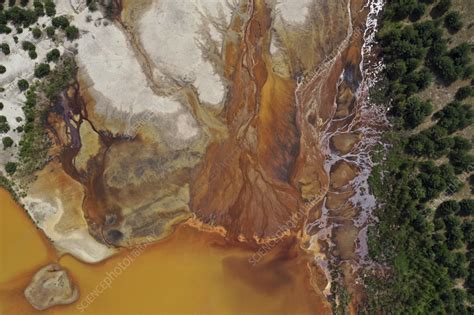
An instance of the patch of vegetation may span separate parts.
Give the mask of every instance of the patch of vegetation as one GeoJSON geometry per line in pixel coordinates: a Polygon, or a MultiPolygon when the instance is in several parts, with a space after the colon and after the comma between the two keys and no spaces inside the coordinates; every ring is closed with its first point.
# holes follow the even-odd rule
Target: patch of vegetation
{"type": "Polygon", "coordinates": [[[42,168],[45,162],[49,145],[49,140],[44,126],[47,118],[50,102],[55,100],[58,94],[65,89],[74,77],[77,70],[73,57],[63,56],[53,71],[43,78],[40,85],[30,88],[26,94],[26,100],[23,109],[25,116],[25,124],[23,130],[24,132],[19,143],[19,158],[21,167],[20,174],[25,175],[33,174],[37,170],[42,168]],[[38,98],[39,93],[47,97],[48,100],[43,100],[39,105],[38,98]]]}
{"type": "Polygon", "coordinates": [[[461,14],[457,11],[452,11],[445,15],[444,22],[446,27],[450,32],[454,33],[460,31],[463,26],[461,19],[461,14]]]}
{"type": "Polygon", "coordinates": [[[68,26],[67,26],[65,30],[65,33],[68,40],[72,41],[78,38],[79,38],[79,32],[78,28],[72,25],[68,26]]]}
{"type": "Polygon", "coordinates": [[[60,64],[53,70],[48,78],[47,83],[42,86],[42,89],[49,100],[54,100],[57,95],[63,90],[64,90],[74,77],[77,71],[77,67],[72,57],[64,57],[60,64]]]}
{"type": "Polygon", "coordinates": [[[6,72],[6,67],[4,65],[0,65],[0,74],[2,74],[6,72]]]}
{"type": "Polygon", "coordinates": [[[37,27],[35,28],[33,28],[32,31],[33,36],[35,39],[39,39],[42,35],[42,31],[37,27]]]}
{"type": "Polygon", "coordinates": [[[53,38],[55,34],[55,28],[53,26],[49,26],[45,29],[46,31],[46,33],[49,38],[53,38]]]}
{"type": "Polygon", "coordinates": [[[10,53],[10,48],[8,44],[7,43],[3,43],[0,45],[0,49],[5,55],[9,55],[10,53]]]}
{"type": "Polygon", "coordinates": [[[68,18],[65,16],[57,16],[59,17],[54,17],[52,20],[52,24],[55,28],[59,28],[66,29],[69,25],[70,24],[68,18]]]}
{"type": "Polygon", "coordinates": [[[10,126],[9,125],[6,117],[2,115],[0,117],[0,133],[5,133],[9,131],[10,130],[10,126]]]}
{"type": "Polygon", "coordinates": [[[7,162],[5,165],[5,170],[7,174],[12,175],[16,172],[17,168],[17,164],[14,162],[7,162]]]}
{"type": "Polygon", "coordinates": [[[460,14],[455,11],[450,12],[451,0],[428,1],[393,0],[387,3],[382,21],[382,26],[377,35],[386,69],[377,97],[380,104],[390,104],[389,115],[394,129],[384,136],[391,147],[382,163],[373,168],[369,182],[373,192],[383,205],[375,212],[380,222],[369,230],[369,254],[375,261],[391,268],[383,275],[367,274],[364,280],[367,288],[368,300],[363,313],[378,314],[473,314],[474,288],[474,253],[474,225],[472,219],[474,200],[468,199],[457,201],[450,197],[460,190],[464,184],[457,175],[474,170],[474,158],[470,153],[472,146],[471,141],[462,137],[457,133],[474,123],[474,111],[471,104],[464,103],[472,94],[472,87],[466,86],[459,89],[454,100],[432,115],[433,107],[429,101],[420,99],[415,95],[433,83],[421,84],[424,80],[417,81],[421,69],[436,76],[438,84],[447,86],[459,79],[472,78],[471,45],[463,42],[449,50],[447,32],[441,28],[443,21],[452,35],[461,28],[460,14]],[[420,3],[431,5],[430,15],[438,21],[425,17],[419,19],[416,8],[420,3]],[[431,208],[437,197],[446,200],[435,207],[431,208]]]}
{"type": "Polygon", "coordinates": [[[23,41],[22,44],[22,49],[26,51],[33,50],[37,49],[36,48],[36,46],[32,43],[28,41],[23,41]]]}
{"type": "Polygon", "coordinates": [[[44,10],[44,6],[42,2],[37,0],[34,0],[33,3],[34,10],[38,17],[39,16],[44,16],[45,14],[44,10]]]}
{"type": "Polygon", "coordinates": [[[36,60],[37,56],[36,50],[29,50],[28,53],[29,57],[34,60],[35,58],[36,60]]]}
{"type": "Polygon", "coordinates": [[[28,89],[29,85],[28,81],[24,79],[20,79],[17,83],[18,87],[21,91],[26,91],[28,89]]]}
{"type": "Polygon", "coordinates": [[[42,63],[37,66],[36,67],[34,73],[35,77],[40,78],[42,78],[46,76],[50,73],[50,68],[49,64],[43,63],[42,63]]]}
{"type": "Polygon", "coordinates": [[[2,137],[3,148],[6,149],[10,147],[12,147],[12,146],[14,143],[13,139],[9,137],[4,137],[3,139],[2,137]]]}
{"type": "Polygon", "coordinates": [[[87,0],[86,3],[89,10],[92,11],[92,12],[97,10],[98,8],[96,0],[87,0]]]}
{"type": "Polygon", "coordinates": [[[461,101],[471,96],[474,96],[474,89],[470,86],[464,86],[459,88],[455,95],[456,100],[461,101]]]}
{"type": "Polygon", "coordinates": [[[51,16],[49,17],[55,16],[56,12],[55,4],[53,0],[45,0],[44,3],[44,9],[46,13],[46,15],[51,16]]]}
{"type": "Polygon", "coordinates": [[[48,62],[54,62],[58,61],[59,57],[60,57],[60,53],[58,49],[53,49],[47,53],[46,57],[48,62]]]}
{"type": "Polygon", "coordinates": [[[8,9],[1,12],[0,13],[3,16],[0,16],[0,24],[6,25],[8,21],[12,22],[16,27],[21,27],[19,26],[27,27],[37,22],[38,16],[34,10],[30,10],[26,8],[22,8],[17,6],[13,6],[8,9]]]}

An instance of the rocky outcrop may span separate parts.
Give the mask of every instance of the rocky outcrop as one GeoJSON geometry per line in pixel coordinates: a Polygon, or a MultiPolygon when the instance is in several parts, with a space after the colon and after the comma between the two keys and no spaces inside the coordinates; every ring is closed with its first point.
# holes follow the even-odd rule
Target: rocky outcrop
{"type": "Polygon", "coordinates": [[[44,310],[53,306],[74,303],[79,297],[79,292],[77,288],[73,283],[65,270],[63,270],[61,266],[57,264],[51,264],[44,267],[37,272],[24,292],[26,298],[33,307],[38,310],[44,310]]]}

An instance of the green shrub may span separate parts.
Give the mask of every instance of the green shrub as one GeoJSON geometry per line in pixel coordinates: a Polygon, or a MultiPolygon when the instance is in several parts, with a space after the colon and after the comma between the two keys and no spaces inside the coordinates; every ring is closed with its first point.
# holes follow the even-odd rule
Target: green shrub
{"type": "Polygon", "coordinates": [[[406,127],[411,129],[416,127],[424,121],[426,117],[427,117],[432,113],[433,109],[431,102],[427,101],[423,101],[417,97],[410,97],[407,101],[406,109],[403,116],[406,127]]]}
{"type": "Polygon", "coordinates": [[[459,202],[459,203],[460,208],[459,215],[464,216],[470,216],[474,215],[474,200],[472,199],[464,199],[459,202]]]}
{"type": "Polygon", "coordinates": [[[42,2],[38,0],[34,0],[33,4],[35,12],[38,16],[44,16],[45,12],[44,11],[44,6],[42,2]]]}
{"type": "MultiPolygon", "coordinates": [[[[455,66],[460,67],[465,67],[470,63],[471,59],[471,50],[472,48],[470,44],[466,42],[465,42],[451,49],[448,54],[451,59],[452,59],[455,66]]],[[[462,70],[458,72],[462,73],[462,70]]]]}
{"type": "Polygon", "coordinates": [[[416,21],[418,20],[425,14],[426,10],[426,5],[422,3],[418,3],[412,10],[409,16],[409,17],[411,21],[416,21]]]}
{"type": "Polygon", "coordinates": [[[439,57],[432,58],[431,66],[434,71],[441,79],[446,85],[449,85],[458,79],[459,74],[456,69],[454,61],[448,56],[443,56],[439,57]]]}
{"type": "Polygon", "coordinates": [[[41,37],[42,33],[40,29],[36,27],[37,28],[33,28],[32,30],[32,33],[34,38],[39,39],[41,37]]]}
{"type": "Polygon", "coordinates": [[[473,93],[474,89],[470,86],[464,86],[459,88],[455,95],[456,100],[460,101],[465,99],[473,95],[473,93]]]}
{"type": "Polygon", "coordinates": [[[37,56],[36,50],[29,50],[28,53],[29,57],[34,60],[35,58],[36,60],[37,56]]]}
{"type": "Polygon", "coordinates": [[[5,165],[5,170],[7,173],[7,174],[11,175],[15,173],[17,169],[17,164],[13,162],[7,162],[5,165]]]}
{"type": "Polygon", "coordinates": [[[57,16],[59,17],[54,17],[52,20],[52,25],[56,28],[60,28],[64,29],[69,26],[69,21],[67,17],[65,16],[57,16]]]}
{"type": "Polygon", "coordinates": [[[10,147],[14,144],[14,140],[13,142],[12,138],[8,137],[4,137],[3,139],[2,137],[3,148],[6,149],[10,147]]]}
{"type": "Polygon", "coordinates": [[[450,134],[458,130],[462,130],[463,129],[472,123],[474,116],[474,111],[471,106],[466,104],[462,104],[458,101],[454,101],[445,106],[442,110],[438,111],[434,116],[438,121],[437,125],[447,130],[449,134],[450,134]]]}
{"type": "Polygon", "coordinates": [[[28,89],[29,85],[28,81],[24,79],[20,79],[17,83],[18,87],[21,91],[24,91],[28,89]]]}
{"type": "Polygon", "coordinates": [[[19,26],[27,27],[37,22],[38,17],[35,11],[21,8],[22,7],[15,6],[13,7],[8,9],[5,13],[7,20],[11,21],[16,27],[21,27],[19,26]]]}
{"type": "Polygon", "coordinates": [[[468,65],[464,67],[464,70],[462,74],[462,78],[466,80],[474,77],[474,65],[468,65]]]}
{"type": "Polygon", "coordinates": [[[387,73],[387,76],[392,80],[396,80],[402,77],[407,71],[407,67],[404,61],[402,60],[396,60],[398,61],[389,64],[386,69],[387,73]]]}
{"type": "Polygon", "coordinates": [[[49,64],[41,63],[35,69],[34,73],[35,77],[40,78],[42,78],[46,76],[50,73],[50,68],[49,64]]]}
{"type": "Polygon", "coordinates": [[[79,31],[76,26],[71,25],[67,27],[66,27],[65,31],[67,39],[71,41],[72,41],[78,38],[79,36],[79,31]]]}
{"type": "Polygon", "coordinates": [[[2,74],[6,72],[6,67],[2,65],[0,65],[0,74],[2,74]]]}
{"type": "Polygon", "coordinates": [[[8,44],[7,43],[3,43],[0,45],[0,49],[5,55],[9,55],[10,53],[10,48],[8,44]]]}
{"type": "Polygon", "coordinates": [[[22,49],[26,51],[31,50],[35,50],[36,48],[34,44],[28,41],[23,41],[22,44],[22,49]]]}
{"type": "Polygon", "coordinates": [[[462,152],[454,152],[449,155],[449,159],[451,164],[454,168],[456,174],[460,174],[474,168],[474,156],[465,151],[460,151],[462,152]]]}
{"type": "Polygon", "coordinates": [[[20,0],[20,5],[24,7],[28,5],[29,0],[20,0]]]}
{"type": "Polygon", "coordinates": [[[0,116],[0,133],[5,133],[9,131],[10,129],[10,127],[5,116],[0,116]]]}
{"type": "Polygon", "coordinates": [[[86,2],[87,6],[90,11],[96,11],[97,9],[97,5],[96,0],[87,0],[86,2]]]}
{"type": "Polygon", "coordinates": [[[403,20],[403,19],[407,18],[410,14],[417,6],[417,1],[415,0],[394,0],[393,2],[392,0],[390,7],[385,11],[386,16],[395,21],[403,20]]]}
{"type": "Polygon", "coordinates": [[[11,33],[12,29],[9,27],[3,24],[0,24],[0,34],[7,34],[11,33]]]}
{"type": "Polygon", "coordinates": [[[46,29],[46,33],[49,38],[53,38],[55,34],[55,28],[52,26],[48,26],[46,29]]]}
{"type": "Polygon", "coordinates": [[[48,62],[55,62],[59,59],[60,55],[60,53],[58,49],[54,49],[47,53],[46,57],[48,62]]]}
{"type": "Polygon", "coordinates": [[[454,136],[453,138],[454,142],[452,148],[451,148],[453,152],[459,152],[464,151],[466,152],[472,149],[472,145],[470,141],[469,140],[459,136],[454,136]]]}
{"type": "Polygon", "coordinates": [[[1,101],[0,103],[0,110],[3,110],[4,106],[4,105],[1,101]]]}
{"type": "Polygon", "coordinates": [[[463,25],[461,20],[461,16],[459,12],[457,11],[451,11],[445,16],[444,21],[445,26],[451,33],[457,32],[461,29],[463,25]]]}
{"type": "Polygon", "coordinates": [[[45,0],[44,3],[44,8],[47,15],[51,17],[55,15],[56,13],[55,4],[53,0],[45,0]]]}
{"type": "Polygon", "coordinates": [[[444,14],[450,9],[451,5],[451,0],[441,0],[436,4],[438,5],[434,6],[431,13],[433,17],[438,17],[444,14]]]}
{"type": "Polygon", "coordinates": [[[460,208],[459,204],[456,201],[452,200],[447,200],[449,201],[445,201],[439,205],[436,211],[436,215],[439,217],[444,217],[450,215],[456,214],[459,212],[460,208]]]}

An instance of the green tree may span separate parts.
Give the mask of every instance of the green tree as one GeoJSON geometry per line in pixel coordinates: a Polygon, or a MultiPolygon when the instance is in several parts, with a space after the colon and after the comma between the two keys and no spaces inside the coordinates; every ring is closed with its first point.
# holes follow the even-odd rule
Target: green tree
{"type": "Polygon", "coordinates": [[[437,125],[447,130],[449,134],[450,134],[458,130],[461,130],[468,126],[472,123],[474,116],[474,111],[471,106],[466,104],[462,104],[457,101],[455,101],[448,104],[440,111],[434,114],[434,118],[438,120],[437,125]]]}
{"type": "Polygon", "coordinates": [[[464,199],[459,202],[459,203],[460,208],[459,215],[464,216],[470,216],[474,215],[474,200],[472,199],[464,199]]]}
{"type": "Polygon", "coordinates": [[[6,72],[6,67],[2,65],[0,65],[0,74],[2,74],[6,72]]]}
{"type": "Polygon", "coordinates": [[[456,214],[458,213],[460,209],[460,205],[454,200],[447,200],[449,201],[445,201],[439,205],[436,211],[436,215],[440,217],[456,214]]]}
{"type": "Polygon", "coordinates": [[[472,145],[470,141],[468,139],[458,136],[454,136],[453,139],[453,145],[451,149],[453,153],[459,152],[463,152],[462,151],[466,152],[472,149],[472,145]]]}
{"type": "Polygon", "coordinates": [[[32,33],[34,38],[38,39],[40,38],[42,34],[41,30],[37,27],[32,29],[32,33]]]}
{"type": "Polygon", "coordinates": [[[461,16],[459,12],[457,11],[451,11],[445,16],[444,20],[445,26],[449,31],[453,33],[457,32],[461,29],[463,25],[461,20],[461,16]]]}
{"type": "Polygon", "coordinates": [[[410,20],[413,21],[418,21],[425,13],[427,8],[425,4],[421,3],[417,3],[412,10],[409,16],[410,20]]]}
{"type": "Polygon", "coordinates": [[[50,68],[49,64],[41,63],[35,69],[34,73],[35,77],[40,78],[42,78],[46,76],[50,73],[50,68]]]}
{"type": "Polygon", "coordinates": [[[78,28],[72,25],[71,25],[67,27],[66,27],[65,31],[67,39],[71,41],[72,41],[78,38],[79,36],[79,32],[78,28]]]}
{"type": "Polygon", "coordinates": [[[11,175],[15,173],[17,169],[17,164],[13,162],[7,162],[5,165],[5,170],[7,174],[11,175]]]}
{"type": "Polygon", "coordinates": [[[387,75],[391,80],[395,80],[401,78],[407,72],[407,68],[405,62],[402,60],[396,60],[398,61],[389,64],[386,69],[387,73],[387,75]]]}
{"type": "Polygon", "coordinates": [[[46,29],[46,33],[49,38],[53,38],[55,34],[55,28],[52,26],[48,26],[46,29]]]}
{"type": "Polygon", "coordinates": [[[21,91],[24,91],[28,89],[29,85],[28,81],[24,79],[20,79],[17,83],[18,87],[21,91]]]}
{"type": "Polygon", "coordinates": [[[60,53],[58,49],[52,49],[51,51],[47,53],[46,57],[48,62],[55,62],[59,59],[60,55],[60,53]]]}
{"type": "Polygon", "coordinates": [[[11,138],[7,136],[7,137],[2,138],[3,148],[6,149],[10,147],[14,144],[14,142],[11,138]]]}
{"type": "Polygon", "coordinates": [[[65,28],[69,26],[69,21],[67,17],[63,15],[63,16],[54,17],[52,20],[52,25],[56,28],[58,28],[67,29],[65,28]]]}
{"type": "Polygon", "coordinates": [[[451,164],[454,168],[456,174],[460,174],[474,168],[474,156],[464,151],[460,151],[462,152],[457,152],[449,154],[449,159],[451,164]]]}
{"type": "Polygon", "coordinates": [[[455,95],[456,100],[460,101],[465,99],[473,95],[474,95],[474,89],[470,86],[464,86],[459,88],[455,95]]]}
{"type": "Polygon", "coordinates": [[[451,5],[451,0],[441,0],[436,4],[438,5],[434,6],[431,12],[431,13],[433,17],[438,17],[444,14],[450,9],[451,5]]]}
{"type": "Polygon", "coordinates": [[[26,51],[31,50],[35,50],[36,48],[34,44],[28,41],[23,41],[22,44],[22,49],[26,51]]]}
{"type": "Polygon", "coordinates": [[[10,127],[5,116],[0,116],[0,133],[5,133],[9,131],[10,129],[10,127]]]}
{"type": "Polygon", "coordinates": [[[406,128],[414,128],[423,122],[425,118],[429,116],[432,113],[433,109],[431,102],[427,101],[423,101],[417,97],[413,96],[408,99],[404,115],[404,120],[406,128]]]}
{"type": "Polygon", "coordinates": [[[454,63],[452,59],[448,56],[444,55],[445,56],[436,57],[432,59],[431,65],[432,69],[441,79],[447,85],[449,85],[458,79],[458,73],[454,63]]]}
{"type": "Polygon", "coordinates": [[[44,11],[44,6],[42,2],[38,0],[35,0],[33,3],[34,9],[37,16],[44,16],[45,12],[44,11]]]}
{"type": "Polygon", "coordinates": [[[29,57],[34,60],[35,58],[36,60],[37,56],[36,50],[29,50],[28,53],[29,57]]]}
{"type": "Polygon", "coordinates": [[[55,4],[53,0],[45,0],[44,3],[44,8],[47,15],[51,17],[55,15],[56,13],[55,4]]]}
{"type": "Polygon", "coordinates": [[[5,55],[9,55],[10,53],[10,48],[8,44],[7,43],[3,43],[0,45],[0,49],[5,55]]]}

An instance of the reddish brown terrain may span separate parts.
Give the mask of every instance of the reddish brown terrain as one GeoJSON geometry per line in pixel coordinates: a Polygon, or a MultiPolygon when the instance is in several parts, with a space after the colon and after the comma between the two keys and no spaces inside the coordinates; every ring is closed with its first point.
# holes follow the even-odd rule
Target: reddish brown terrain
{"type": "MultiPolygon", "coordinates": [[[[216,232],[224,246],[242,248],[259,255],[225,260],[224,267],[263,293],[291,283],[290,287],[314,294],[314,306],[317,314],[331,313],[330,281],[344,285],[352,296],[351,312],[356,314],[358,302],[365,297],[357,282],[357,271],[364,257],[364,232],[369,215],[360,204],[371,199],[364,187],[369,166],[368,153],[375,140],[378,119],[366,104],[366,82],[363,74],[367,18],[373,3],[360,0],[310,0],[302,22],[294,22],[280,14],[277,1],[251,0],[235,1],[226,24],[222,11],[218,20],[201,13],[222,37],[220,42],[206,35],[206,25],[199,30],[204,37],[202,51],[223,86],[223,99],[215,104],[204,100],[204,92],[184,79],[174,77],[170,70],[162,68],[155,48],[140,24],[148,12],[163,13],[159,1],[113,1],[113,27],[120,32],[141,73],[146,92],[178,104],[178,110],[157,111],[151,107],[142,111],[114,106],[114,101],[100,88],[86,59],[79,59],[76,80],[57,100],[48,117],[48,126],[53,146],[50,151],[50,161],[32,185],[30,197],[42,199],[53,192],[60,199],[63,213],[56,226],[65,233],[84,225],[95,241],[112,249],[127,248],[152,240],[161,240],[175,233],[189,233],[189,226],[201,233],[216,232]],[[45,175],[59,179],[52,182],[41,180],[45,175]],[[82,212],[84,222],[70,218],[82,212]],[[338,271],[334,277],[328,273],[336,266],[338,271]]],[[[110,80],[122,80],[125,98],[128,81],[118,75],[110,80]]],[[[38,205],[31,199],[28,204],[33,208],[38,205]]]]}

